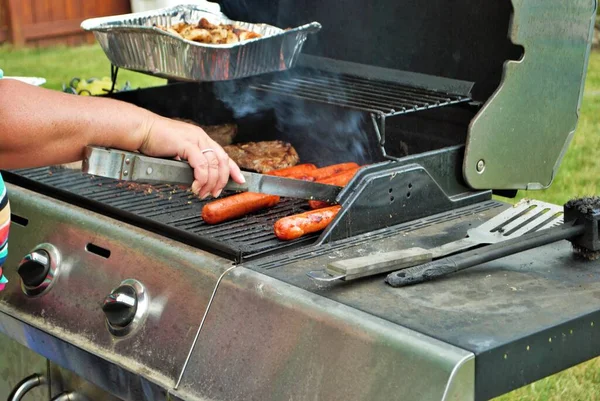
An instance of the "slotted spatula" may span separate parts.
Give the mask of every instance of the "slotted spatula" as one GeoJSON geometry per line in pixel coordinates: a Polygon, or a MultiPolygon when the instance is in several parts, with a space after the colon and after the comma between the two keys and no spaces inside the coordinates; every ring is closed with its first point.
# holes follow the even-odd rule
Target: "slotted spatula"
{"type": "Polygon", "coordinates": [[[425,249],[417,247],[336,261],[329,264],[325,270],[309,271],[307,275],[311,278],[318,281],[353,280],[359,278],[401,269],[429,262],[435,259],[473,248],[478,246],[496,243],[518,237],[526,233],[533,232],[553,227],[563,222],[563,207],[535,200],[522,200],[521,202],[497,215],[479,226],[468,230],[465,238],[430,249],[425,249]]]}

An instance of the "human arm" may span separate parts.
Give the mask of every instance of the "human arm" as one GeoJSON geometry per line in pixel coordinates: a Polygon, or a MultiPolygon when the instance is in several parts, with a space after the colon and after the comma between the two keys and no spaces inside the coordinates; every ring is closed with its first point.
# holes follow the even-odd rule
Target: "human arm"
{"type": "Polygon", "coordinates": [[[7,169],[44,166],[71,162],[81,160],[85,146],[92,145],[140,152],[150,156],[163,157],[178,157],[189,162],[194,169],[195,181],[191,188],[202,197],[212,194],[218,196],[230,176],[237,182],[244,182],[238,166],[227,155],[219,145],[209,138],[201,128],[193,125],[161,117],[149,111],[131,104],[107,98],[76,96],[36,87],[13,80],[1,79],[0,84],[0,169],[7,169]],[[215,150],[202,153],[206,148],[215,150]]]}

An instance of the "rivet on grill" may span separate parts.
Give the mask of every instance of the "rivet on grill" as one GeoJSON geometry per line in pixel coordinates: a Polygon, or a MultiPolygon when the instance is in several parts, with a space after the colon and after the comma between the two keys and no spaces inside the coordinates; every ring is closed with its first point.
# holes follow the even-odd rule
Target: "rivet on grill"
{"type": "Polygon", "coordinates": [[[126,159],[125,162],[126,165],[129,165],[130,163],[130,159],[126,159]]]}
{"type": "Polygon", "coordinates": [[[148,167],[146,171],[148,175],[152,174],[153,170],[152,167],[148,167]]]}
{"type": "Polygon", "coordinates": [[[484,160],[479,160],[477,163],[476,168],[478,173],[483,173],[483,172],[485,169],[485,164],[484,160]]]}
{"type": "Polygon", "coordinates": [[[124,170],[123,173],[124,176],[127,176],[128,174],[128,170],[124,170]]]}

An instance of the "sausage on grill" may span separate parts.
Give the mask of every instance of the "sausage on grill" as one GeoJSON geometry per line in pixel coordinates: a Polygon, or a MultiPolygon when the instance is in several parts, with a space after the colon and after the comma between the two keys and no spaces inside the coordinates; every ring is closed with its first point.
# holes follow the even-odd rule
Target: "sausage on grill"
{"type": "Polygon", "coordinates": [[[271,175],[289,178],[302,179],[306,178],[311,177],[310,173],[318,168],[313,164],[307,163],[305,164],[298,165],[291,167],[285,168],[265,173],[267,175],[271,175]]]}
{"type": "Polygon", "coordinates": [[[206,204],[202,209],[202,219],[209,224],[215,224],[238,218],[257,211],[277,205],[280,199],[279,196],[249,192],[237,194],[220,199],[214,201],[206,204]]]}
{"type": "MultiPolygon", "coordinates": [[[[207,203],[202,209],[202,219],[209,224],[216,224],[242,217],[248,214],[267,208],[273,207],[279,203],[281,197],[273,195],[247,192],[236,194],[207,203]]],[[[313,164],[305,164],[272,171],[265,174],[280,176],[288,178],[300,178],[317,167],[313,164]]]]}
{"type": "Polygon", "coordinates": [[[341,172],[354,169],[359,167],[358,163],[352,162],[348,162],[346,163],[342,163],[328,166],[324,167],[311,171],[308,175],[314,178],[315,181],[319,181],[319,180],[334,176],[341,172]]]}
{"type": "MultiPolygon", "coordinates": [[[[327,184],[339,186],[343,187],[343,186],[347,185],[350,181],[356,174],[359,171],[360,167],[357,167],[350,170],[345,171],[330,177],[325,178],[316,182],[327,184]]],[[[318,200],[312,200],[308,202],[310,209],[319,209],[324,208],[330,206],[330,204],[326,202],[318,200]]]]}
{"type": "Polygon", "coordinates": [[[326,228],[335,217],[341,208],[340,204],[321,209],[313,210],[299,214],[286,217],[280,219],[275,223],[274,228],[275,235],[281,240],[291,240],[299,238],[304,235],[320,231],[326,228]]]}

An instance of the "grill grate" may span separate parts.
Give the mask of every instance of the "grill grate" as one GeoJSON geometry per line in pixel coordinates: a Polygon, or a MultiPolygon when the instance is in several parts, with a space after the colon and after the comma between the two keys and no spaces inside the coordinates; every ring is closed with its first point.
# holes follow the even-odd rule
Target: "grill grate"
{"type": "Polygon", "coordinates": [[[278,218],[308,210],[306,202],[298,199],[284,199],[275,207],[232,221],[216,225],[206,224],[200,217],[201,206],[211,200],[201,201],[190,192],[177,186],[165,185],[156,185],[152,186],[119,182],[114,180],[86,175],[78,171],[55,167],[3,172],[7,181],[23,184],[34,184],[45,192],[58,192],[70,198],[75,197],[74,203],[117,217],[170,237],[230,258],[238,262],[314,241],[318,235],[309,236],[295,241],[279,241],[273,233],[273,225],[278,218]]]}
{"type": "Polygon", "coordinates": [[[384,117],[388,117],[470,101],[469,97],[413,87],[391,82],[369,80],[364,78],[340,74],[333,75],[322,72],[313,72],[305,70],[300,70],[282,77],[269,78],[269,80],[258,81],[249,86],[253,89],[282,95],[376,114],[384,117]]]}

